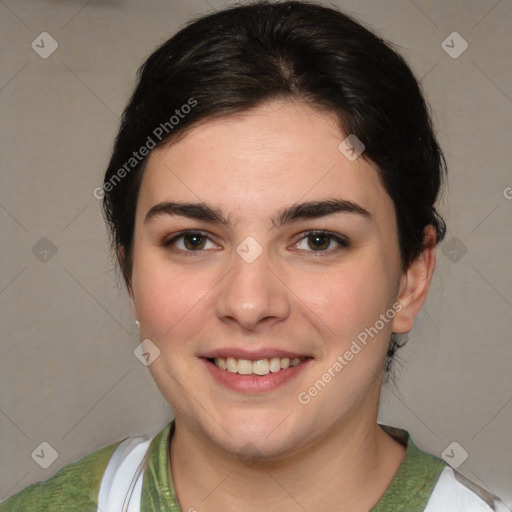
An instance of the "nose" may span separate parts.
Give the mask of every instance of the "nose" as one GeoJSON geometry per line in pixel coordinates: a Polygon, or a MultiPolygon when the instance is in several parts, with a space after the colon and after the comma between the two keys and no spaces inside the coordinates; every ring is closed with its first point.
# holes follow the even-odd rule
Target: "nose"
{"type": "Polygon", "coordinates": [[[255,261],[249,262],[235,253],[233,267],[222,281],[216,299],[216,314],[223,322],[235,324],[245,330],[256,330],[263,324],[282,321],[290,315],[290,300],[289,291],[281,279],[277,277],[277,270],[269,259],[265,249],[255,261]]]}

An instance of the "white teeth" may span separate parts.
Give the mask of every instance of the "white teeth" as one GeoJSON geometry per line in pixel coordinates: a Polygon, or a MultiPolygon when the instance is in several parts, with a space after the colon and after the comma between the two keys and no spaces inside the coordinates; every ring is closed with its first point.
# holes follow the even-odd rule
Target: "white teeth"
{"type": "Polygon", "coordinates": [[[237,373],[238,366],[237,362],[234,358],[230,357],[228,357],[226,361],[226,367],[229,372],[233,373],[237,373]]]}
{"type": "Polygon", "coordinates": [[[261,360],[254,361],[252,364],[252,373],[253,373],[257,375],[267,375],[270,371],[270,365],[268,359],[259,359],[261,360]]]}
{"type": "Polygon", "coordinates": [[[281,359],[278,357],[274,357],[270,360],[269,370],[273,373],[277,372],[281,370],[281,359]]]}
{"type": "Polygon", "coordinates": [[[239,359],[238,362],[238,373],[244,375],[248,375],[252,373],[252,362],[249,360],[243,359],[239,359]]]}
{"type": "Polygon", "coordinates": [[[270,359],[261,359],[253,361],[246,359],[236,359],[232,357],[224,358],[220,357],[216,357],[214,361],[217,367],[222,370],[226,370],[232,373],[237,373],[243,375],[250,375],[252,374],[262,376],[297,366],[304,358],[293,358],[295,359],[274,357],[270,359]]]}

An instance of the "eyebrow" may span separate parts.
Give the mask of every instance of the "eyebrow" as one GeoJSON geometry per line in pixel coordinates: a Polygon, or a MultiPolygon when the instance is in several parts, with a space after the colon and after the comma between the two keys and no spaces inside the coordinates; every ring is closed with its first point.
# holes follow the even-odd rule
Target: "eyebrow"
{"type": "MultiPolygon", "coordinates": [[[[367,219],[372,220],[371,213],[359,205],[351,201],[342,199],[325,199],[327,200],[305,202],[292,205],[282,209],[270,220],[273,226],[278,227],[302,220],[319,218],[337,213],[346,213],[359,215],[367,219]]],[[[230,218],[225,216],[221,210],[203,202],[199,203],[187,203],[169,201],[159,203],[150,208],[145,217],[144,224],[157,217],[169,215],[186,217],[191,219],[202,220],[232,228],[230,218]]]]}

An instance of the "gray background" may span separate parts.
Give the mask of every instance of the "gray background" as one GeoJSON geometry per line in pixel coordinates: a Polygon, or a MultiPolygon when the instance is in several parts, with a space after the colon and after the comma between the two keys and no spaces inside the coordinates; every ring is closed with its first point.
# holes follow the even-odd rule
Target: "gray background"
{"type": "MultiPolygon", "coordinates": [[[[0,272],[1,342],[0,444],[1,454],[0,498],[5,498],[33,482],[46,479],[64,465],[100,447],[137,433],[156,433],[172,415],[144,366],[132,354],[139,342],[125,293],[109,255],[108,242],[94,188],[100,185],[123,108],[134,85],[135,71],[152,50],[190,17],[231,3],[213,0],[1,0],[0,9],[2,61],[0,76],[0,147],[2,166],[0,189],[1,260],[0,272]],[[31,47],[32,41],[42,46],[40,34],[46,31],[58,42],[58,49],[45,60],[31,47]],[[49,462],[52,451],[43,442],[48,442],[59,455],[46,470],[35,462],[49,462]]],[[[445,242],[439,247],[437,270],[430,297],[401,356],[395,383],[388,385],[383,395],[380,420],[409,430],[419,446],[439,456],[454,440],[470,454],[459,470],[512,504],[512,271],[511,259],[512,163],[512,0],[483,0],[473,1],[421,0],[339,1],[334,3],[398,45],[421,82],[435,113],[435,122],[449,165],[450,185],[440,206],[449,226],[445,242]],[[455,30],[469,43],[468,49],[455,59],[443,49],[442,42],[455,30]]],[[[462,50],[460,39],[447,39],[452,52],[462,50]]],[[[457,446],[450,455],[459,462],[463,451],[457,446]]]]}

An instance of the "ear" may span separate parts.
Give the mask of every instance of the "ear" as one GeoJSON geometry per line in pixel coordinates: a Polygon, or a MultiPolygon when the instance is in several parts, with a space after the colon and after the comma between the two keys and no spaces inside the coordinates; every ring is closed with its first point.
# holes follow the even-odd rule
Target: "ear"
{"type": "Polygon", "coordinates": [[[423,249],[422,253],[414,260],[403,274],[401,280],[397,301],[403,307],[397,313],[393,321],[393,332],[401,334],[411,331],[414,325],[414,320],[426,300],[435,266],[436,258],[435,248],[436,244],[436,233],[433,225],[429,225],[424,229],[423,249]]]}

